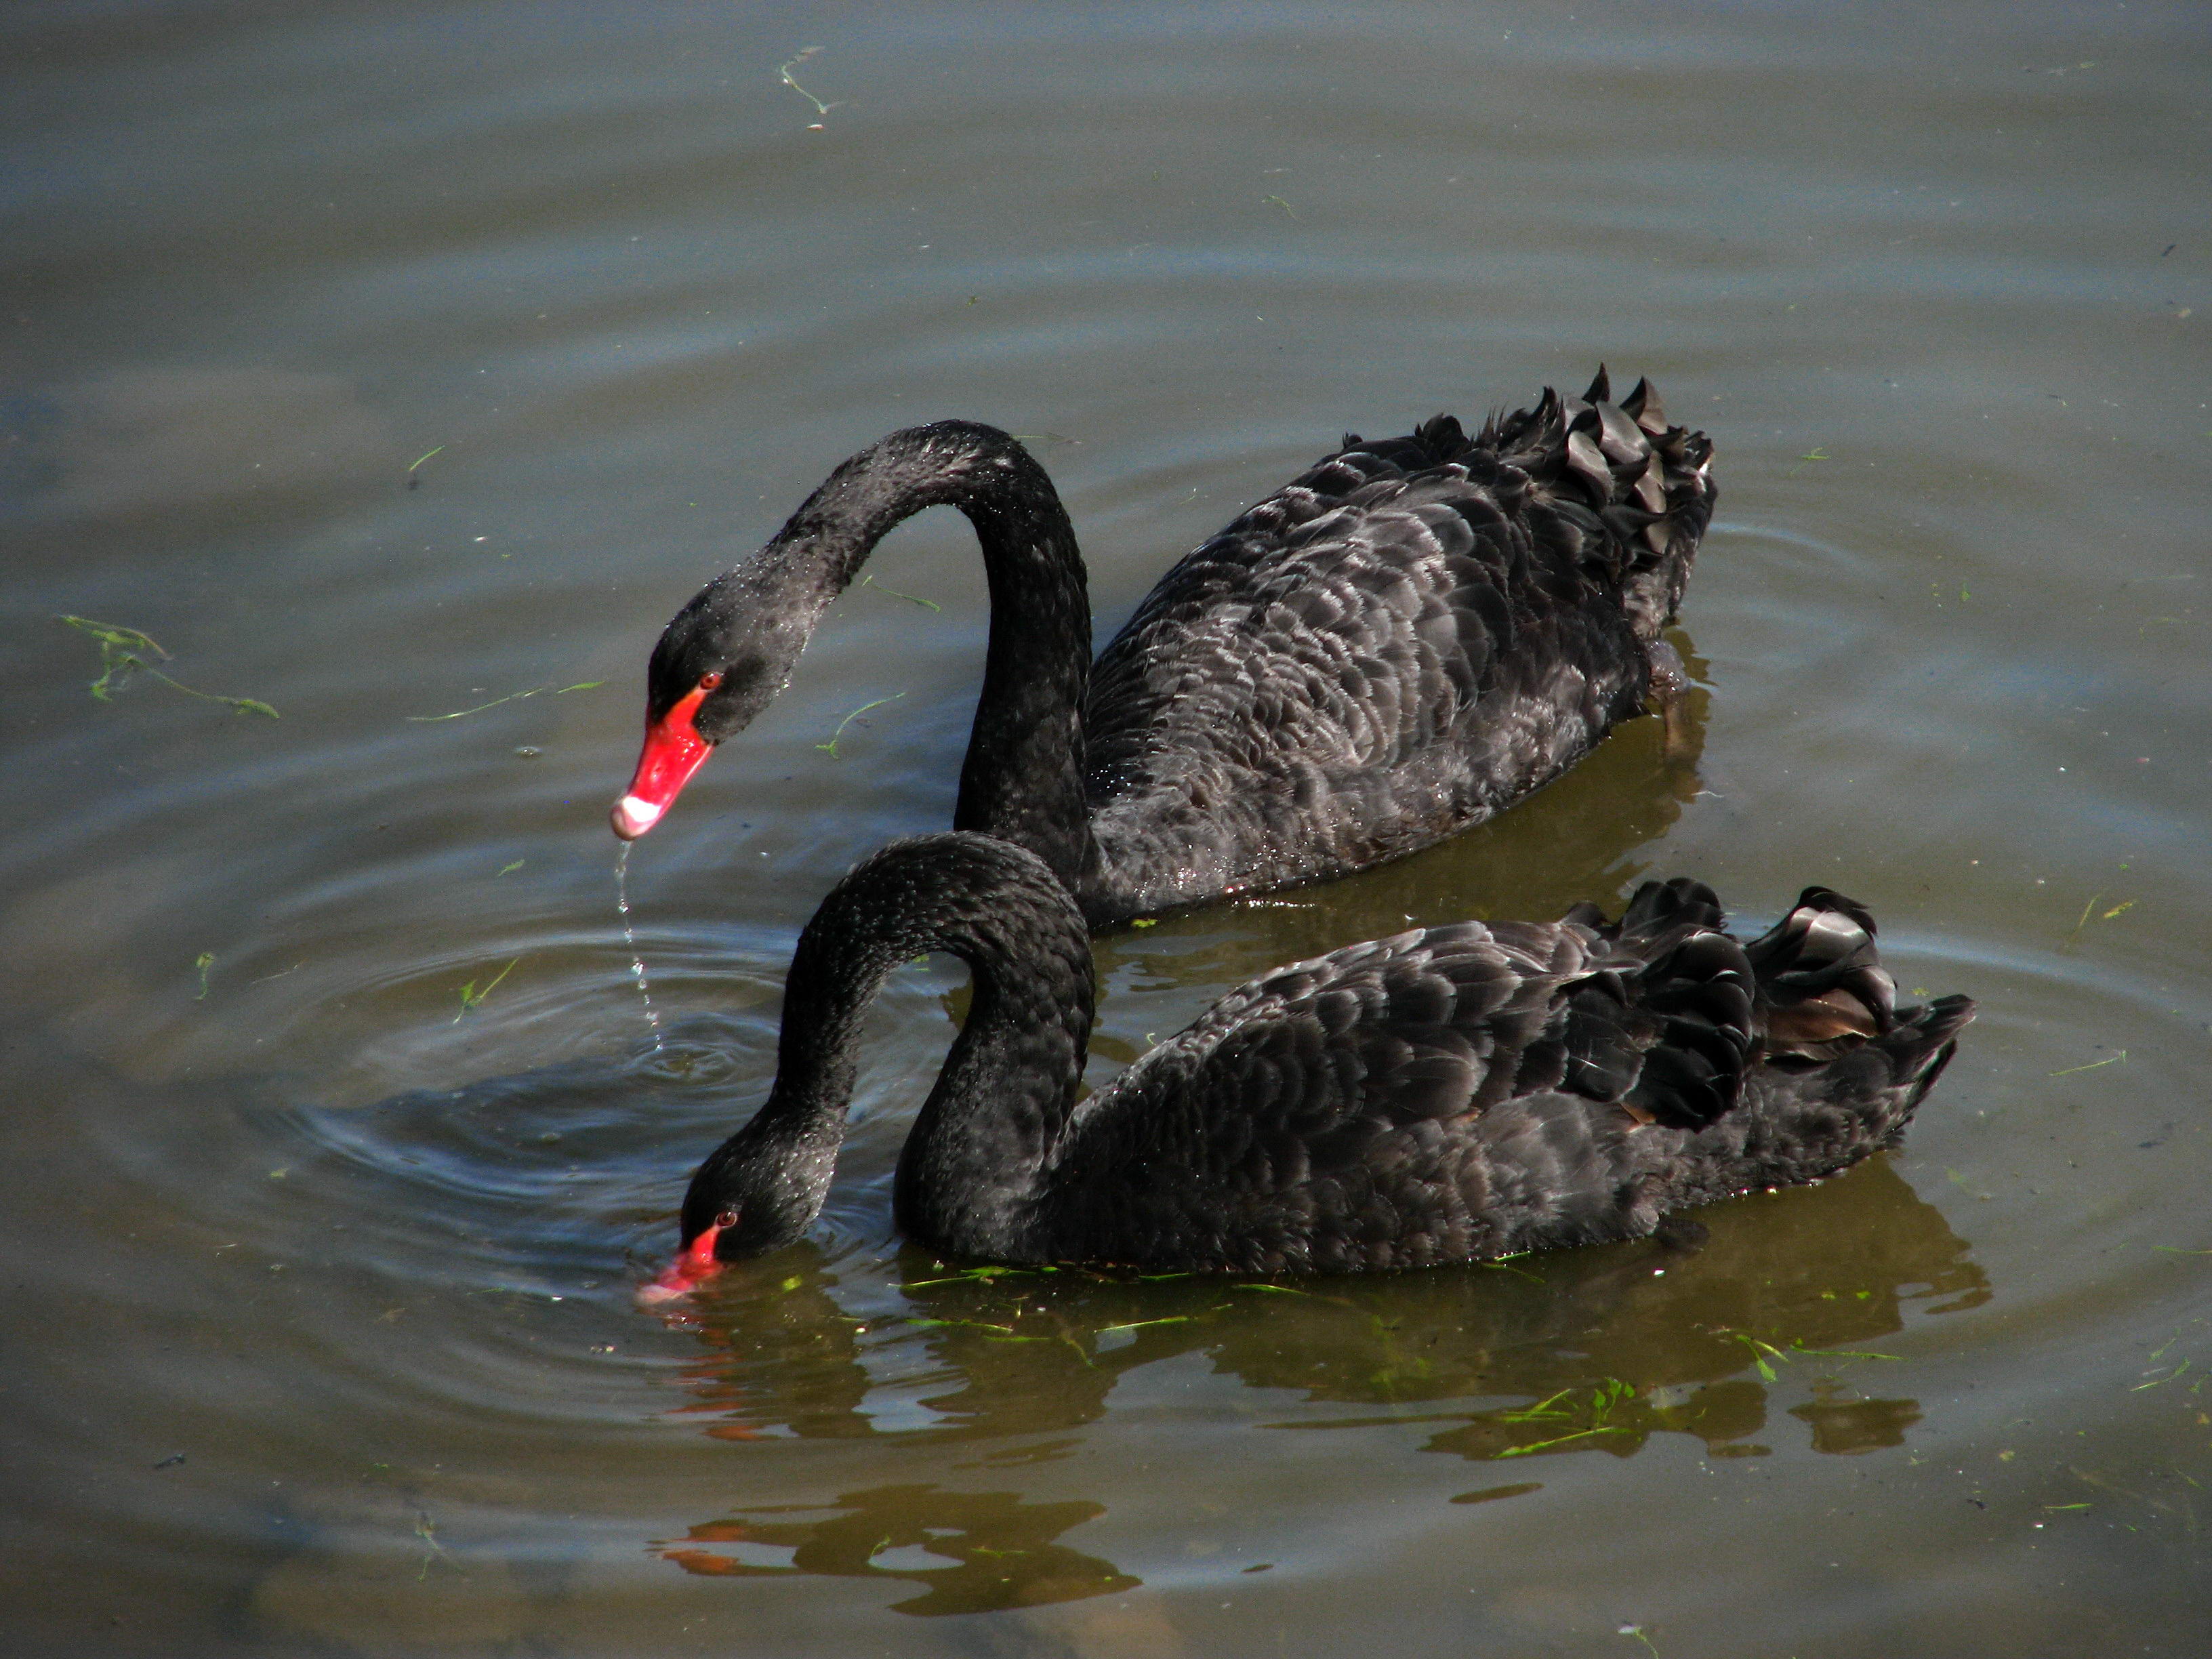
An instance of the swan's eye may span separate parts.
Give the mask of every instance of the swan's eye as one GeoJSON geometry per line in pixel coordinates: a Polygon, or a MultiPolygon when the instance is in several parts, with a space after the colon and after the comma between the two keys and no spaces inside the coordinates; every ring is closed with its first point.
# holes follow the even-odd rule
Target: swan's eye
{"type": "Polygon", "coordinates": [[[737,1226],[739,1218],[738,1212],[736,1209],[726,1209],[718,1214],[715,1224],[718,1229],[728,1229],[737,1226]]]}
{"type": "Polygon", "coordinates": [[[723,683],[725,677],[724,671],[715,670],[702,675],[697,683],[699,690],[703,692],[710,692],[717,688],[723,683]]]}

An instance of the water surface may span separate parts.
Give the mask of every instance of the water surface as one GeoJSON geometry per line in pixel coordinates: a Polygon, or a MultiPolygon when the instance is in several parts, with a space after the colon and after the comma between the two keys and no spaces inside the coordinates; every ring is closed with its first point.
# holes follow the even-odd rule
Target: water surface
{"type": "Polygon", "coordinates": [[[0,392],[9,824],[0,834],[0,1064],[10,1344],[0,1595],[27,1653],[1284,1656],[1374,1652],[1844,1656],[2203,1652],[2212,1433],[2212,1225],[2206,1217],[2207,410],[2206,30],[2191,8],[1700,5],[992,7],[372,3],[307,9],[151,3],[19,7],[0,21],[9,159],[0,392]],[[982,577],[964,522],[931,514],[895,533],[760,726],[714,762],[630,861],[629,895],[666,1042],[655,1048],[616,915],[604,810],[634,758],[645,652],[674,605],[771,530],[838,459],[902,423],[962,415],[1030,434],[1082,529],[1102,628],[1115,625],[1171,559],[1334,442],[1581,386],[1601,358],[1714,435],[1723,497],[1679,635],[1702,685],[1696,763],[1669,768],[1647,720],[1509,817],[1397,867],[1104,939],[1097,1079],[1264,967],[1414,923],[1616,903],[1646,874],[1705,877],[1757,927],[1817,881],[1873,905],[1903,987],[1976,995],[1984,1012],[1905,1146],[1826,1185],[1717,1206],[1700,1250],[1642,1245],[1282,1291],[951,1272],[891,1232],[889,1172],[960,1001],[942,963],[902,972],[872,1016],[856,1128],[821,1225],[672,1322],[634,1311],[629,1288],[667,1252],[685,1174],[765,1090],[791,941],[835,877],[883,840],[946,822],[984,638],[982,577]],[[182,686],[275,708],[243,714],[137,674],[95,700],[100,645],[61,613],[143,630],[182,686]]]}

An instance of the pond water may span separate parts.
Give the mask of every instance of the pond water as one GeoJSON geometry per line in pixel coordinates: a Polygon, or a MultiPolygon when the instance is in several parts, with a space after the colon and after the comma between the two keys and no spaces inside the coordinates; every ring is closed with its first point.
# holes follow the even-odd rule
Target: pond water
{"type": "Polygon", "coordinates": [[[2201,1654],[2212,1631],[2212,1214],[2208,1214],[2208,375],[2207,29],[2189,6],[1808,6],[1571,0],[1502,6],[362,3],[320,8],[55,0],[0,17],[9,155],[0,380],[9,822],[0,832],[0,1066],[9,1324],[0,1592],[15,1651],[45,1654],[1299,1656],[1370,1650],[1603,1656],[2201,1654]],[[765,1089],[791,942],[835,877],[883,840],[946,823],[986,626],[981,569],[964,521],[939,512],[896,532],[764,720],[712,764],[629,863],[634,923],[666,1043],[654,1047],[616,911],[605,810],[635,758],[645,653],[675,605],[769,533],[837,459],[896,426],[957,414],[1029,434],[1083,532],[1103,637],[1172,559],[1334,442],[1579,387],[1601,358],[1715,437],[1722,496],[1679,635],[1700,682],[1697,764],[1670,769],[1646,720],[1510,816],[1397,867],[1103,938],[1099,1079],[1255,971],[1415,922],[1616,904],[1645,873],[1703,876],[1758,926],[1817,880],[1870,903],[1903,987],[1974,994],[1983,1012],[1904,1146],[1829,1184],[1714,1207],[1702,1249],[1624,1247],[1297,1289],[951,1273],[890,1231],[889,1172],[961,1001],[945,963],[903,970],[872,1017],[857,1127],[822,1224],[676,1319],[634,1310],[692,1165],[765,1089]],[[139,629],[171,654],[90,696],[102,643],[59,615],[139,629]]]}

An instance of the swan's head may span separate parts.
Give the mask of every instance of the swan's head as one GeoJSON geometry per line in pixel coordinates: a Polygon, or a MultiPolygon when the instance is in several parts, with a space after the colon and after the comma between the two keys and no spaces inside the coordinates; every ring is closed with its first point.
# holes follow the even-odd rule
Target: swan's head
{"type": "Polygon", "coordinates": [[[1083,603],[1073,535],[1049,479],[1014,438],[994,428],[956,420],[902,430],[848,459],[752,559],[704,586],[671,621],[653,653],[649,675],[646,738],[631,787],[612,810],[613,830],[624,840],[636,839],[655,824],[714,746],[747,726],[784,687],[814,628],[879,539],[899,521],[932,505],[958,505],[973,518],[986,510],[1002,536],[1062,542],[1058,552],[1078,572],[1077,605],[1083,603]]]}
{"type": "Polygon", "coordinates": [[[713,1279],[726,1265],[764,1255],[799,1242],[823,1207],[842,1134],[842,1114],[827,1126],[778,1113],[773,1096],[751,1122],[730,1137],[696,1170],[680,1214],[680,1250],[661,1274],[637,1291],[640,1303],[651,1305],[687,1295],[713,1279]]]}
{"type": "Polygon", "coordinates": [[[674,1259],[656,1278],[638,1288],[635,1297],[640,1305],[651,1307],[678,1299],[700,1288],[720,1272],[722,1264],[714,1249],[720,1234],[738,1219],[733,1212],[726,1219],[720,1218],[686,1240],[674,1259]]]}
{"type": "Polygon", "coordinates": [[[656,647],[649,666],[645,738],[631,784],[611,811],[612,829],[624,841],[636,839],[654,826],[715,745],[747,726],[781,691],[811,630],[816,609],[801,605],[798,616],[749,568],[717,578],[671,620],[656,647]]]}
{"type": "Polygon", "coordinates": [[[691,1204],[687,1201],[681,1249],[659,1275],[637,1290],[637,1301],[648,1307],[687,1296],[710,1283],[726,1265],[769,1253],[799,1241],[819,1208],[819,1200],[793,1207],[776,1201],[774,1193],[763,1191],[748,1201],[732,1192],[724,1193],[725,1206],[708,1216],[703,1224],[694,1228],[691,1204]]]}

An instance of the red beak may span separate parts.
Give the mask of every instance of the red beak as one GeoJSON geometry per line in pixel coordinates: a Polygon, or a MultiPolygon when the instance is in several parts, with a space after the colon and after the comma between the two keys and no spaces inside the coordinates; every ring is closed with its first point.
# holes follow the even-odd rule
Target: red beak
{"type": "Polygon", "coordinates": [[[674,704],[659,721],[648,726],[641,755],[628,793],[611,809],[613,831],[625,842],[644,836],[658,821],[714,747],[696,732],[693,717],[706,691],[697,688],[674,704]]]}
{"type": "Polygon", "coordinates": [[[702,1230],[655,1280],[639,1288],[635,1297],[640,1304],[650,1306],[686,1296],[721,1271],[722,1265],[714,1255],[714,1242],[723,1225],[719,1222],[702,1230]]]}

